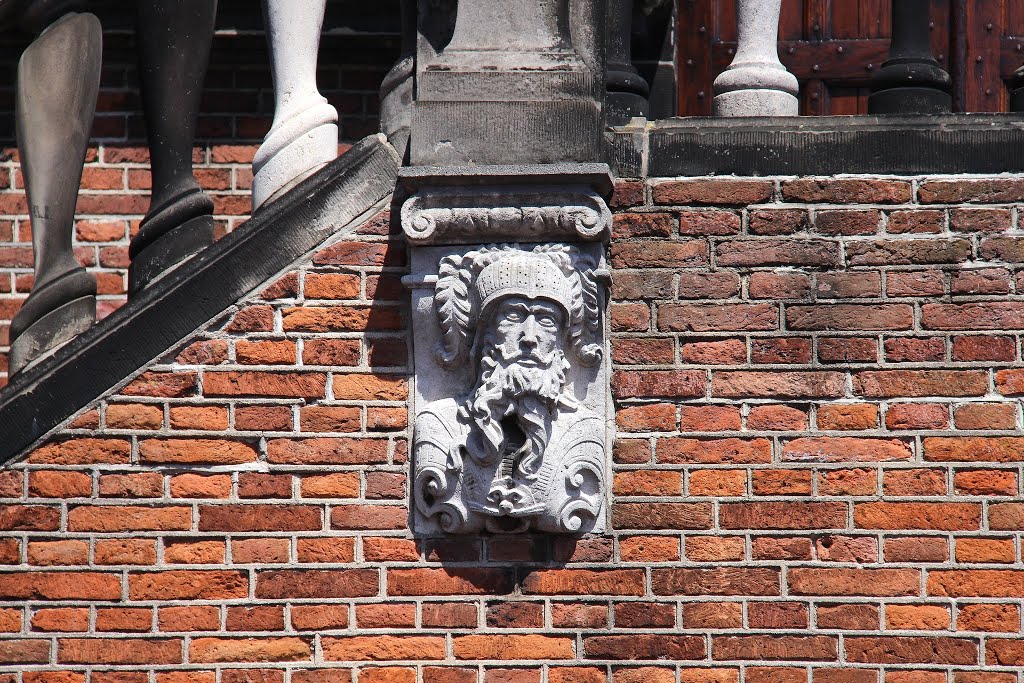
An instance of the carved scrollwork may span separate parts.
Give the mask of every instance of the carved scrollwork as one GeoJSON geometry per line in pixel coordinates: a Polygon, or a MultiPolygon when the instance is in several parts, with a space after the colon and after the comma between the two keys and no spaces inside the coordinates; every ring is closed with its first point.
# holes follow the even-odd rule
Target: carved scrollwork
{"type": "Polygon", "coordinates": [[[495,188],[424,188],[407,200],[401,208],[402,224],[407,238],[412,244],[469,243],[501,239],[512,236],[519,241],[539,241],[552,239],[594,241],[606,238],[610,232],[611,214],[603,199],[588,187],[531,187],[500,191],[495,188]]]}

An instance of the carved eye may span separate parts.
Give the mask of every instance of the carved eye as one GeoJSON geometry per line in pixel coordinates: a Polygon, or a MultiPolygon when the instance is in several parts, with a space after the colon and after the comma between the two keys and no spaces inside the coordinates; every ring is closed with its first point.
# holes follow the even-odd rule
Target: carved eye
{"type": "Polygon", "coordinates": [[[505,320],[509,322],[517,323],[522,321],[524,317],[521,311],[517,309],[511,308],[505,310],[504,315],[505,320]]]}
{"type": "Polygon", "coordinates": [[[546,314],[541,314],[536,317],[538,323],[543,327],[553,329],[557,327],[557,321],[554,316],[546,314]]]}

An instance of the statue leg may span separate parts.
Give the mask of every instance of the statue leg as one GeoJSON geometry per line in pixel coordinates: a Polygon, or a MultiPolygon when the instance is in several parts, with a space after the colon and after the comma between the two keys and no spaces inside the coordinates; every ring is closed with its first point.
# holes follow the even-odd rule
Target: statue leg
{"type": "Polygon", "coordinates": [[[399,59],[384,78],[379,90],[381,132],[385,134],[400,156],[406,158],[411,129],[412,111],[414,95],[413,88],[415,61],[417,9],[415,0],[402,0],[400,5],[402,29],[401,38],[402,51],[399,59]]]}
{"type": "Polygon", "coordinates": [[[192,171],[192,151],[204,77],[208,62],[216,12],[216,0],[148,0],[136,3],[136,30],[140,70],[140,84],[150,150],[153,186],[150,208],[130,246],[129,294],[132,295],[211,243],[213,239],[213,202],[200,188],[192,171]]]}
{"type": "Polygon", "coordinates": [[[325,8],[325,0],[263,0],[264,14],[270,52],[275,95],[275,112],[272,128],[254,157],[253,202],[254,209],[275,198],[337,157],[338,140],[337,112],[316,89],[316,68],[320,34],[325,8]]]}
{"type": "Polygon", "coordinates": [[[98,19],[91,14],[67,13],[55,22],[26,49],[18,65],[16,112],[17,133],[32,225],[35,273],[33,291],[13,320],[10,329],[11,340],[10,368],[12,375],[46,351],[63,344],[90,327],[95,322],[96,280],[76,261],[72,249],[75,207],[98,95],[102,54],[102,30],[98,19]]]}

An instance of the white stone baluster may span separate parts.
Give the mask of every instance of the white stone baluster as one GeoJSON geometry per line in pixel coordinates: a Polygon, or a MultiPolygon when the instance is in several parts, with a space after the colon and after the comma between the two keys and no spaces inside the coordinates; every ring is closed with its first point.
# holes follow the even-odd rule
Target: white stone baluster
{"type": "Polygon", "coordinates": [[[714,80],[713,115],[727,117],[750,116],[796,116],[798,112],[798,80],[778,61],[777,40],[781,0],[737,0],[737,25],[738,43],[735,56],[729,67],[714,80]]]}
{"type": "Polygon", "coordinates": [[[264,11],[275,92],[275,113],[272,128],[254,157],[253,202],[254,209],[271,200],[336,158],[338,141],[337,112],[316,89],[316,69],[320,35],[326,0],[263,0],[264,11]]]}

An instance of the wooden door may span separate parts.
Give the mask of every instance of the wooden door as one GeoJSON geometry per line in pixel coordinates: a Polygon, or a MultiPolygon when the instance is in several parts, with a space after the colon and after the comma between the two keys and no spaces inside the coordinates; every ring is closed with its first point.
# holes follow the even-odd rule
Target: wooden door
{"type": "MultiPolygon", "coordinates": [[[[887,57],[891,32],[891,0],[784,0],[779,29],[779,58],[797,77],[801,85],[801,115],[866,114],[868,86],[872,74],[887,57]]],[[[931,0],[932,53],[953,78],[955,111],[1006,111],[1008,98],[1007,80],[1024,61],[1024,0],[931,0]]],[[[735,45],[735,0],[678,0],[677,49],[679,115],[710,115],[713,78],[730,63],[735,45]]]]}

